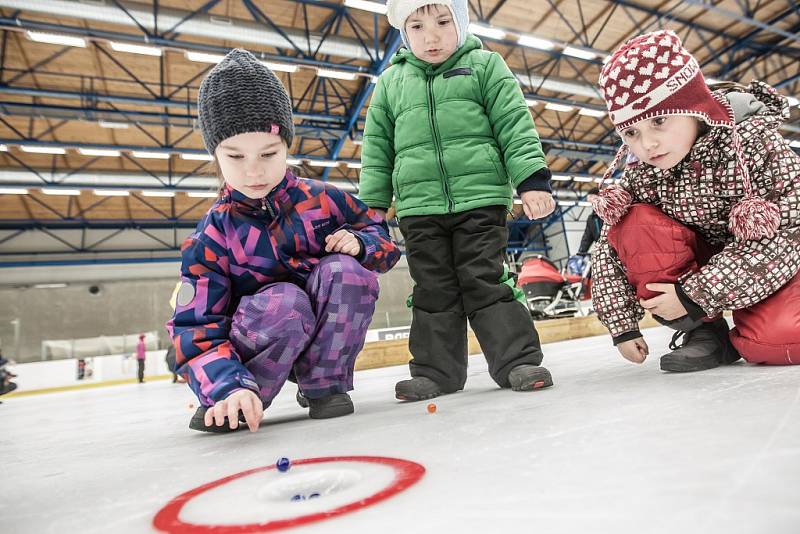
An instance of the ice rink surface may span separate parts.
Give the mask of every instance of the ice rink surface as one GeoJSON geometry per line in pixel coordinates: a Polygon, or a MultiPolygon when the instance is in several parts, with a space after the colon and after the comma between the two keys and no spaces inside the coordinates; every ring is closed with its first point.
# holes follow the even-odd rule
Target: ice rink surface
{"type": "MultiPolygon", "coordinates": [[[[365,455],[397,458],[421,464],[426,472],[419,482],[375,505],[287,531],[291,532],[382,533],[504,532],[567,533],[722,533],[795,534],[800,532],[800,367],[756,367],[744,363],[700,373],[673,376],[659,371],[657,357],[667,351],[670,330],[645,330],[652,356],[641,367],[622,360],[606,336],[545,344],[545,364],[554,376],[555,387],[527,394],[498,389],[488,376],[482,356],[472,357],[466,391],[435,399],[437,413],[427,413],[427,402],[401,404],[393,398],[394,382],[407,376],[407,366],[358,372],[353,396],[356,415],[315,422],[294,401],[294,386],[289,383],[266,413],[260,431],[217,436],[190,431],[187,427],[196,400],[186,386],[163,381],[8,399],[0,406],[0,457],[4,466],[0,490],[0,533],[103,533],[152,532],[154,516],[177,496],[212,481],[274,463],[280,456],[295,459],[365,455]]],[[[188,502],[179,515],[183,524],[234,525],[307,515],[372,493],[392,480],[384,468],[331,463],[296,467],[283,474],[271,469],[221,485],[188,502]],[[332,491],[313,500],[291,502],[290,497],[305,483],[332,491]],[[332,477],[350,487],[336,493],[331,489],[332,477]]]]}

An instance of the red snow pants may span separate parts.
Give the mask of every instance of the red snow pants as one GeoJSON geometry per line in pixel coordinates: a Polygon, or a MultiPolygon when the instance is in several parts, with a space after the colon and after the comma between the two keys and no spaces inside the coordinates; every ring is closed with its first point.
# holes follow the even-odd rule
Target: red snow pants
{"type": "MultiPolygon", "coordinates": [[[[649,283],[676,283],[684,273],[698,271],[718,250],[711,247],[696,232],[666,215],[655,206],[647,204],[636,204],[631,207],[623,219],[609,229],[608,238],[626,269],[628,280],[635,289],[639,298],[648,299],[658,295],[646,289],[645,285],[649,283]]],[[[750,307],[733,311],[735,328],[730,332],[731,341],[744,359],[749,362],[776,365],[800,364],[800,272],[774,294],[750,307]]]]}

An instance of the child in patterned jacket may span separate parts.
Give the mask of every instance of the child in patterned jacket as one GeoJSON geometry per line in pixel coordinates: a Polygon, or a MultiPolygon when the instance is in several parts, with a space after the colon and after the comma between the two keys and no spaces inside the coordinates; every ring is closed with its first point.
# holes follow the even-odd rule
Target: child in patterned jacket
{"type": "Polygon", "coordinates": [[[287,167],[287,155],[294,133],[291,102],[279,79],[250,53],[239,49],[231,51],[203,80],[198,97],[200,125],[206,148],[214,157],[224,184],[219,197],[182,246],[181,286],[177,293],[174,317],[167,324],[177,351],[177,367],[201,402],[189,425],[191,429],[214,432],[233,431],[244,421],[252,432],[258,428],[264,410],[290,377],[299,384],[301,404],[307,404],[311,418],[330,418],[354,413],[353,404],[347,392],[352,389],[355,358],[363,345],[379,291],[376,273],[388,271],[401,256],[383,221],[356,198],[324,182],[295,177],[287,167]]]}
{"type": "Polygon", "coordinates": [[[626,154],[628,162],[620,183],[603,189],[593,205],[606,224],[593,261],[594,277],[593,300],[600,319],[608,327],[622,356],[640,364],[650,351],[637,326],[646,308],[657,320],[677,330],[668,352],[660,361],[661,370],[676,372],[699,371],[744,359],[755,364],[800,364],[800,158],[776,130],[789,115],[787,100],[763,82],[754,81],[747,89],[733,84],[711,93],[695,60],[673,32],[661,30],[634,38],[616,51],[601,71],[600,84],[613,124],[625,143],[607,172],[606,179],[626,154]],[[721,313],[732,309],[735,327],[731,332],[721,313]]]}

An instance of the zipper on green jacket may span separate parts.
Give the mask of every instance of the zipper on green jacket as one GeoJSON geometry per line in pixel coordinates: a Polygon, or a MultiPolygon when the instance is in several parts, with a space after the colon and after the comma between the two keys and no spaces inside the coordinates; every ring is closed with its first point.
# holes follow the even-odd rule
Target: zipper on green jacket
{"type": "Polygon", "coordinates": [[[435,107],[432,88],[434,78],[429,76],[427,80],[428,95],[429,101],[429,116],[433,137],[434,144],[437,154],[437,159],[441,172],[443,185],[448,204],[448,212],[454,211],[454,203],[450,193],[449,186],[447,182],[447,177],[443,163],[443,155],[441,149],[438,130],[436,125],[435,116],[435,107]]]}

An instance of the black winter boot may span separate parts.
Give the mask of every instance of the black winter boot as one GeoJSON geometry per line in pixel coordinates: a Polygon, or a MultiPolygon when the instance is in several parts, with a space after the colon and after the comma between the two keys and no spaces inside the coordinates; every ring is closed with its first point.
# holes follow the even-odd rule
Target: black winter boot
{"type": "Polygon", "coordinates": [[[434,381],[426,377],[418,376],[410,379],[401,381],[396,384],[396,397],[398,400],[415,401],[430,399],[441,395],[443,392],[442,388],[434,381]]]}
{"type": "Polygon", "coordinates": [[[740,356],[730,341],[728,333],[729,329],[727,322],[721,318],[709,323],[704,323],[700,326],[688,332],[679,331],[674,334],[670,346],[671,352],[661,357],[660,366],[662,370],[673,372],[690,372],[706,370],[733,363],[739,360],[740,356]],[[679,346],[676,342],[680,336],[684,336],[683,341],[679,346]]]}
{"type": "Polygon", "coordinates": [[[350,396],[346,393],[336,393],[319,399],[305,398],[309,406],[309,416],[313,419],[322,419],[333,418],[348,415],[354,413],[354,406],[350,396]]]}
{"type": "Polygon", "coordinates": [[[537,389],[545,388],[553,385],[552,377],[549,371],[544,367],[527,364],[523,364],[515,367],[511,370],[508,377],[512,390],[517,391],[531,391],[537,389]]]}
{"type": "Polygon", "coordinates": [[[309,406],[308,400],[299,388],[296,394],[296,400],[299,406],[303,408],[308,408],[309,406]]]}

